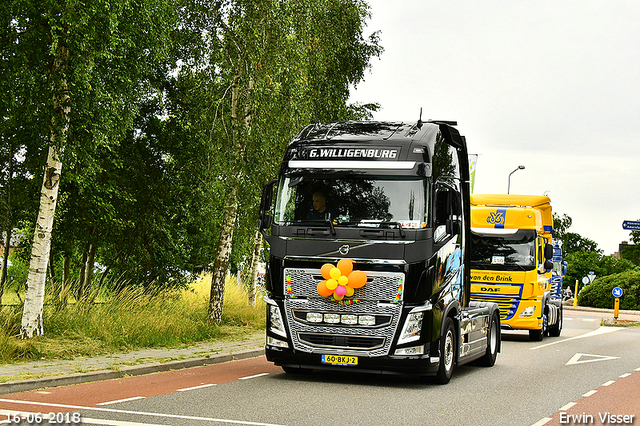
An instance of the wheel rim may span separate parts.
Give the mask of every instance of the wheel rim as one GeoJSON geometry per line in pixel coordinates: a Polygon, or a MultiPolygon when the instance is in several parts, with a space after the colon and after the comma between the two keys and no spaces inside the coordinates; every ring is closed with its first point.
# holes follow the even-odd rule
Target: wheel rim
{"type": "Polygon", "coordinates": [[[454,354],[453,347],[453,334],[450,329],[446,335],[444,351],[444,362],[445,368],[448,372],[450,370],[453,364],[453,352],[454,354]]]}

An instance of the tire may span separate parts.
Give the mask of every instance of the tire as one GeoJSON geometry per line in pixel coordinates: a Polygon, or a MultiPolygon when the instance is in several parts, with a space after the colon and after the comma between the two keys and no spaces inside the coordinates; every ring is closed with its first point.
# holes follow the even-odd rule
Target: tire
{"type": "Polygon", "coordinates": [[[558,316],[558,320],[557,324],[553,325],[554,326],[549,327],[549,336],[554,337],[559,337],[561,333],[563,324],[563,310],[564,309],[560,308],[558,316]]]}
{"type": "Polygon", "coordinates": [[[548,317],[547,319],[546,308],[544,304],[542,307],[542,328],[539,330],[529,330],[529,336],[531,341],[542,341],[544,336],[547,334],[548,317]]]}
{"type": "Polygon", "coordinates": [[[308,374],[312,373],[313,369],[296,367],[286,366],[281,366],[281,367],[285,373],[290,374],[297,375],[308,374]]]}
{"type": "Polygon", "coordinates": [[[498,349],[499,345],[500,335],[500,331],[499,326],[500,322],[499,318],[496,320],[496,315],[492,315],[490,321],[488,329],[487,342],[487,348],[484,356],[478,360],[478,364],[482,366],[488,367],[492,367],[495,363],[497,356],[498,349]]]}
{"type": "Polygon", "coordinates": [[[455,364],[456,334],[453,321],[450,317],[447,317],[445,321],[442,335],[440,341],[440,361],[438,370],[434,381],[439,384],[447,384],[451,379],[455,364]]]}

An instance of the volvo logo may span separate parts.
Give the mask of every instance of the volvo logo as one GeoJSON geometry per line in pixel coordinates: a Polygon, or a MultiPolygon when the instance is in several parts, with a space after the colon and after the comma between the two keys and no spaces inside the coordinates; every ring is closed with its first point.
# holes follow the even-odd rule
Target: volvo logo
{"type": "Polygon", "coordinates": [[[347,255],[348,254],[350,249],[349,245],[343,245],[338,249],[339,253],[343,255],[347,255]]]}

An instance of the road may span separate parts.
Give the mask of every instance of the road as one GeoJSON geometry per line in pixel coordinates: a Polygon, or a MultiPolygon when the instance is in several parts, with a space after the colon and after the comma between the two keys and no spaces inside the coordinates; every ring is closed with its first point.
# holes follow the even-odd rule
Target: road
{"type": "MultiPolygon", "coordinates": [[[[0,420],[15,412],[29,413],[43,412],[48,423],[48,412],[61,424],[73,421],[72,415],[77,412],[86,424],[134,426],[163,425],[415,425],[545,425],[570,424],[560,415],[591,415],[594,421],[582,424],[601,424],[599,416],[608,412],[616,415],[639,416],[640,360],[640,328],[600,327],[599,318],[574,313],[565,316],[565,323],[561,338],[547,338],[542,342],[530,342],[526,332],[503,332],[503,350],[493,368],[464,366],[457,369],[451,382],[444,386],[424,382],[414,377],[406,377],[317,372],[304,376],[291,376],[266,361],[264,357],[184,370],[0,396],[0,420]]],[[[24,420],[21,424],[35,424],[33,416],[24,420]]]]}

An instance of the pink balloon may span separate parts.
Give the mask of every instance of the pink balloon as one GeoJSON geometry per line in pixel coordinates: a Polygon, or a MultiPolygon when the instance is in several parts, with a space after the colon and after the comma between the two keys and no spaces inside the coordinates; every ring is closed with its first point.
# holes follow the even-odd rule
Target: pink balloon
{"type": "Polygon", "coordinates": [[[335,290],[335,293],[337,297],[341,298],[345,296],[347,292],[347,290],[345,286],[343,286],[339,285],[335,290]]]}

